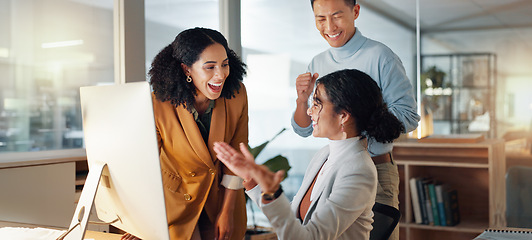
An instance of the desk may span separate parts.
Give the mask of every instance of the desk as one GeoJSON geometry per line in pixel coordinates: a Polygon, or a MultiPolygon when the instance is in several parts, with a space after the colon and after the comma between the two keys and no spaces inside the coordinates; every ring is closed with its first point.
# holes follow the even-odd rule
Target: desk
{"type": "Polygon", "coordinates": [[[107,233],[91,231],[87,231],[85,237],[86,238],[92,238],[96,240],[120,240],[120,239],[122,235],[118,234],[111,233],[107,233]]]}
{"type": "MultiPolygon", "coordinates": [[[[120,240],[120,239],[122,235],[118,234],[111,233],[107,233],[92,231],[86,231],[85,238],[85,239],[104,240],[120,240]]],[[[42,226],[38,226],[29,224],[10,222],[0,221],[0,228],[5,227],[10,227],[31,228],[36,228],[38,227],[43,228],[47,228],[53,230],[65,230],[63,229],[59,229],[54,227],[42,226]]]]}
{"type": "Polygon", "coordinates": [[[0,154],[0,200],[0,221],[17,222],[28,223],[38,225],[46,225],[65,228],[69,226],[71,220],[76,206],[76,174],[76,162],[86,160],[85,149],[72,149],[61,151],[44,151],[37,153],[6,153],[0,154]]]}

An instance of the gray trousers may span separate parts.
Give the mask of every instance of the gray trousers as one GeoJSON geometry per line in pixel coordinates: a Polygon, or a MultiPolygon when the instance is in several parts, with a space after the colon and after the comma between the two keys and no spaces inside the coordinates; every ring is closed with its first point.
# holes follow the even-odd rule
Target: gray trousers
{"type": "MultiPolygon", "coordinates": [[[[395,207],[399,210],[399,201],[398,197],[399,193],[399,175],[397,166],[393,161],[391,162],[378,164],[376,165],[378,177],[377,193],[375,201],[379,203],[395,207]]],[[[390,236],[389,240],[399,240],[399,226],[397,226],[394,231],[390,236]]]]}

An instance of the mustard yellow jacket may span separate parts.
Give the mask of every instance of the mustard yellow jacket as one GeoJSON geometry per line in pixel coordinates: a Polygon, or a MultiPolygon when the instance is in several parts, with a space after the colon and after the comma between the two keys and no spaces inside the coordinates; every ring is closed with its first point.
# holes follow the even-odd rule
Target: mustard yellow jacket
{"type": "MultiPolygon", "coordinates": [[[[189,240],[191,237],[203,208],[210,219],[214,223],[223,202],[224,192],[224,187],[220,185],[223,174],[234,175],[216,158],[216,154],[213,149],[213,143],[219,141],[227,142],[238,150],[238,144],[242,142],[248,144],[248,110],[247,95],[244,85],[242,86],[236,96],[230,99],[220,98],[216,100],[212,114],[208,145],[206,146],[192,114],[181,105],[176,108],[169,101],[161,102],[152,95],[156,126],[160,152],[160,158],[164,189],[167,216],[171,240],[189,240]]],[[[242,240],[244,236],[246,227],[246,218],[245,199],[243,190],[239,190],[234,213],[233,230],[232,239],[242,240]]]]}

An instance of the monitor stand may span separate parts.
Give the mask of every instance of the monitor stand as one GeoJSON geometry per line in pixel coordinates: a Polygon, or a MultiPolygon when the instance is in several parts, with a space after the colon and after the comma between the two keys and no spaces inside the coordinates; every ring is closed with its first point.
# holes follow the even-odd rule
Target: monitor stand
{"type": "Polygon", "coordinates": [[[107,163],[96,163],[92,164],[87,177],[79,200],[68,230],[63,234],[56,240],[83,240],[89,220],[90,215],[102,174],[104,170],[108,171],[107,163]]]}

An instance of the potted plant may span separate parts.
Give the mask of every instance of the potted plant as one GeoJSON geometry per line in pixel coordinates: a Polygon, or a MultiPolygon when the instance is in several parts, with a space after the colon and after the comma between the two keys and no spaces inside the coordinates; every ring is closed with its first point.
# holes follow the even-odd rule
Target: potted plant
{"type": "Polygon", "coordinates": [[[422,73],[420,78],[421,82],[421,91],[423,95],[423,101],[426,102],[426,107],[429,107],[434,113],[439,107],[439,99],[442,93],[444,88],[449,88],[451,84],[450,83],[444,84],[444,80],[446,73],[435,66],[432,66],[422,73]]]}
{"type": "MultiPolygon", "coordinates": [[[[247,204],[249,204],[252,212],[252,216],[253,227],[246,230],[245,240],[270,240],[268,239],[276,240],[277,238],[276,234],[267,228],[261,227],[256,225],[251,201],[250,202],[246,195],[247,204]]],[[[287,173],[291,167],[288,162],[287,158],[281,155],[278,155],[269,159],[262,164],[266,166],[272,171],[275,172],[281,170],[285,170],[285,178],[287,177],[287,173]]],[[[253,148],[248,146],[249,149],[255,160],[257,157],[267,145],[271,142],[278,136],[286,130],[284,127],[280,132],[276,134],[273,138],[253,148]]]]}

